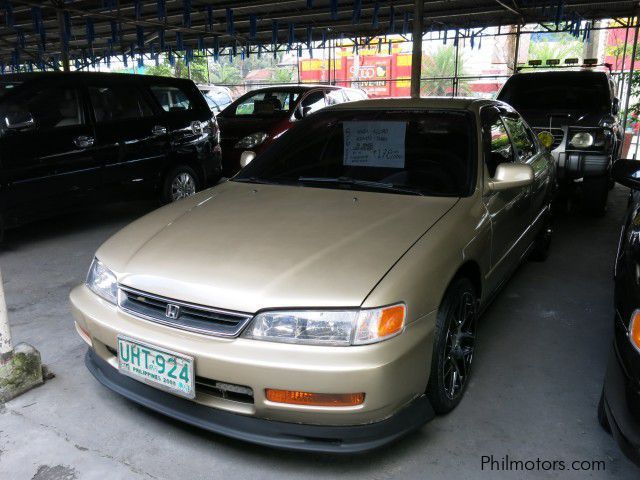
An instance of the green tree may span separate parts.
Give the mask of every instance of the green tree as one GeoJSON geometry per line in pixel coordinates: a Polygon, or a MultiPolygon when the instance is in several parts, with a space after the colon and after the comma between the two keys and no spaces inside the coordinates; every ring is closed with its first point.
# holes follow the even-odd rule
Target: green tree
{"type": "Polygon", "coordinates": [[[294,82],[295,68],[291,67],[274,67],[272,70],[272,76],[271,80],[275,83],[282,84],[286,84],[294,82]]]}
{"type": "Polygon", "coordinates": [[[568,58],[577,58],[581,57],[583,53],[584,43],[570,34],[565,32],[556,32],[544,34],[544,41],[531,41],[528,52],[528,60],[541,60],[544,66],[547,60],[554,59],[558,59],[562,61],[568,58]]]}
{"type": "Polygon", "coordinates": [[[146,67],[145,74],[164,76],[178,78],[188,78],[190,68],[190,78],[197,83],[207,83],[208,79],[207,66],[207,58],[203,56],[194,56],[188,68],[183,58],[175,57],[175,61],[173,66],[170,65],[168,55],[164,54],[161,58],[161,62],[156,66],[146,67]]]}
{"type": "Polygon", "coordinates": [[[212,65],[211,74],[211,82],[216,84],[233,85],[242,83],[242,76],[239,67],[234,64],[225,62],[223,63],[216,63],[212,65]]]}
{"type": "MultiPolygon", "coordinates": [[[[427,96],[442,96],[451,95],[453,88],[453,80],[456,70],[456,49],[454,45],[444,45],[437,50],[434,54],[423,56],[422,63],[422,77],[431,78],[427,80],[421,80],[421,94],[427,96]]],[[[466,75],[464,54],[460,53],[458,60],[458,76],[466,75]]],[[[459,84],[459,94],[463,95],[469,92],[466,83],[463,82],[459,84]]]]}

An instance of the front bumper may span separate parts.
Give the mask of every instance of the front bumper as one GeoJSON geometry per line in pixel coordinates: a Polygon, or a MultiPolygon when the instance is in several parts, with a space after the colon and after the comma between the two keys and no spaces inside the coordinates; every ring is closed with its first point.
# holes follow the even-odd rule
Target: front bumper
{"type": "Polygon", "coordinates": [[[366,425],[348,426],[330,426],[308,425],[274,421],[213,409],[161,391],[119,373],[108,363],[97,355],[93,349],[89,349],[85,357],[85,365],[98,381],[110,389],[137,403],[155,411],[191,425],[229,437],[261,445],[289,450],[331,453],[354,453],[372,450],[394,441],[418,428],[424,423],[434,417],[434,412],[425,396],[420,396],[391,417],[383,421],[366,425]]]}
{"type": "MultiPolygon", "coordinates": [[[[377,344],[354,347],[326,347],[284,344],[239,338],[220,338],[178,330],[130,315],[99,298],[83,285],[74,289],[70,297],[73,316],[79,326],[90,334],[86,341],[92,345],[95,356],[117,373],[116,344],[120,334],[191,356],[195,359],[195,375],[207,381],[223,382],[252,388],[253,396],[251,400],[243,403],[213,396],[196,386],[196,399],[187,404],[212,412],[223,411],[263,420],[270,420],[322,427],[338,427],[367,426],[387,421],[422,396],[426,387],[430,359],[435,312],[409,325],[403,334],[377,344]],[[365,401],[361,405],[346,407],[316,407],[274,403],[265,398],[265,388],[326,393],[365,393],[365,401]]],[[[421,425],[431,414],[415,415],[415,425],[421,425]]],[[[387,441],[407,430],[405,426],[398,426],[394,431],[387,441]]]]}
{"type": "Polygon", "coordinates": [[[640,392],[634,391],[634,388],[627,379],[626,374],[617,353],[616,348],[612,348],[608,364],[604,385],[604,409],[614,438],[626,456],[640,467],[640,420],[633,415],[629,402],[637,402],[640,397],[640,392]]]}
{"type": "Polygon", "coordinates": [[[608,174],[611,163],[611,155],[596,152],[566,151],[558,149],[551,153],[556,159],[558,167],[558,174],[560,179],[568,181],[586,177],[598,177],[608,174]]]}

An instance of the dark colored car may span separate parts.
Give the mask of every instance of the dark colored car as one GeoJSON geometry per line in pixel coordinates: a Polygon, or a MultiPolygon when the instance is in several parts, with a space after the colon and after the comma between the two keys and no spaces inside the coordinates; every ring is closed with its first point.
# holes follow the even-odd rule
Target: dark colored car
{"type": "Polygon", "coordinates": [[[614,85],[607,71],[582,68],[558,68],[552,71],[522,71],[509,78],[498,95],[498,99],[510,104],[519,112],[537,133],[546,130],[553,134],[554,140],[551,150],[558,166],[558,180],[565,193],[570,191],[567,187],[581,183],[585,205],[594,215],[601,215],[605,212],[610,182],[610,170],[612,165],[620,156],[623,138],[623,133],[618,120],[619,104],[614,85]]]}
{"type": "Polygon", "coordinates": [[[616,181],[633,189],[630,199],[630,206],[622,230],[615,262],[615,298],[614,341],[609,360],[602,395],[598,409],[598,419],[605,430],[611,432],[625,454],[640,467],[640,275],[639,271],[640,259],[640,161],[630,160],[618,160],[613,167],[612,176],[616,181]]]}
{"type": "Polygon", "coordinates": [[[130,192],[157,193],[165,203],[194,193],[219,175],[221,168],[221,157],[218,128],[214,117],[200,93],[191,81],[158,77],[116,74],[84,73],[32,73],[1,76],[0,81],[0,214],[3,228],[11,227],[28,221],[72,208],[90,201],[117,199],[130,192]]]}
{"type": "Polygon", "coordinates": [[[367,99],[366,92],[354,89],[324,85],[297,85],[295,86],[277,86],[253,90],[240,97],[224,109],[217,117],[222,135],[223,169],[225,175],[232,176],[270,145],[276,139],[291,127],[295,122],[316,111],[327,106],[353,101],[367,99]]]}

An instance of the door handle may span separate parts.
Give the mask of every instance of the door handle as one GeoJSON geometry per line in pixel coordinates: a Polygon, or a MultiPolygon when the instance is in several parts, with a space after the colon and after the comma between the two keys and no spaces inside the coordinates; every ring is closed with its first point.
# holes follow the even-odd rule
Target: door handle
{"type": "Polygon", "coordinates": [[[155,136],[165,135],[167,132],[167,128],[163,126],[157,125],[155,126],[154,126],[152,130],[152,134],[155,136]]]}
{"type": "Polygon", "coordinates": [[[94,139],[93,137],[81,135],[81,136],[76,137],[73,141],[76,146],[80,148],[86,148],[91,147],[94,143],[94,139]]]}

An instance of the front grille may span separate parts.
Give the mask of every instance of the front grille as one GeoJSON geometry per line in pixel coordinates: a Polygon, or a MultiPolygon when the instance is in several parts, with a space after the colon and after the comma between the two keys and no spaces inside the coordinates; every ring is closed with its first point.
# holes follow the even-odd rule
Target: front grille
{"type": "Polygon", "coordinates": [[[535,132],[537,134],[543,131],[547,131],[551,133],[554,139],[553,146],[552,144],[551,150],[554,150],[559,147],[564,139],[565,134],[563,129],[559,128],[554,128],[534,127],[533,129],[535,132]]]}
{"type": "Polygon", "coordinates": [[[236,337],[253,316],[243,313],[221,310],[209,307],[187,303],[151,294],[133,289],[129,287],[119,286],[119,306],[125,311],[133,315],[158,323],[180,329],[213,336],[236,337]]]}

